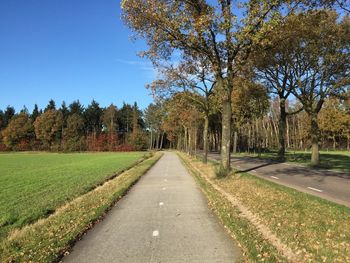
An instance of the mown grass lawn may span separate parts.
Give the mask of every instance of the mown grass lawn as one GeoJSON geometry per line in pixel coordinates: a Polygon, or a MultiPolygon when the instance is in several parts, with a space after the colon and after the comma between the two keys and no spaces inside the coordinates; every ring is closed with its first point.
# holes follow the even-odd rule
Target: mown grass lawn
{"type": "MultiPolygon", "coordinates": [[[[350,151],[320,151],[320,168],[335,170],[337,171],[350,172],[350,151]]],[[[286,161],[291,162],[308,165],[310,164],[311,152],[307,151],[286,151],[286,161]]],[[[271,151],[267,152],[261,153],[260,158],[271,159],[277,159],[277,151],[271,151]]],[[[246,156],[259,157],[258,153],[251,153],[244,152],[236,155],[242,156],[246,156]]]]}
{"type": "Polygon", "coordinates": [[[18,228],[35,221],[50,214],[65,203],[87,192],[119,172],[129,167],[145,154],[141,152],[135,152],[131,153],[82,153],[66,154],[44,153],[18,153],[0,154],[0,240],[6,237],[12,229],[18,228]]]}

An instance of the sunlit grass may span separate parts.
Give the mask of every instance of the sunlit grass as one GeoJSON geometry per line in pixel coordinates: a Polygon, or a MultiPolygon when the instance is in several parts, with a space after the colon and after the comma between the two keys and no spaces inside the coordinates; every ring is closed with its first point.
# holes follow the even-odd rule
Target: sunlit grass
{"type": "Polygon", "coordinates": [[[136,151],[135,153],[97,153],[65,154],[43,153],[20,153],[0,154],[0,240],[6,236],[10,230],[22,227],[39,219],[45,217],[54,212],[56,208],[82,194],[87,192],[122,170],[129,167],[145,154],[136,151]]]}

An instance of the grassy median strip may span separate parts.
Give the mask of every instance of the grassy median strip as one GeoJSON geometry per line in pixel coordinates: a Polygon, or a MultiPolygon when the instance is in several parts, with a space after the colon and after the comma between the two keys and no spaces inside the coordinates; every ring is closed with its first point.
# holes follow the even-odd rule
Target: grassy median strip
{"type": "Polygon", "coordinates": [[[145,173],[161,157],[161,153],[156,153],[155,155],[107,182],[91,191],[77,198],[58,209],[50,216],[24,228],[19,230],[14,230],[0,245],[0,262],[50,262],[57,261],[71,246],[79,237],[83,233],[91,227],[93,223],[99,220],[105,213],[119,198],[123,196],[130,187],[145,173]]]}
{"type": "MultiPolygon", "coordinates": [[[[212,181],[224,191],[240,202],[261,220],[261,223],[269,229],[300,258],[297,262],[350,262],[350,209],[346,207],[303,193],[297,191],[293,189],[270,182],[253,176],[248,174],[237,174],[221,179],[213,179],[212,181]]],[[[236,218],[232,218],[226,222],[223,220],[227,227],[232,228],[234,233],[242,246],[247,248],[251,261],[260,261],[261,257],[257,258],[257,255],[251,253],[245,244],[251,242],[256,239],[255,235],[250,235],[248,229],[242,229],[243,235],[243,239],[238,236],[231,225],[236,225],[241,220],[239,214],[236,218]]],[[[214,170],[214,164],[204,165],[200,161],[186,157],[188,163],[198,168],[204,173],[213,176],[214,170]]],[[[220,218],[225,218],[225,213],[220,211],[221,203],[209,196],[214,201],[213,205],[219,212],[220,218]]],[[[275,250],[269,248],[267,253],[273,255],[275,250]]],[[[268,257],[263,261],[275,261],[275,259],[268,257]]],[[[198,180],[205,180],[197,174],[198,180]]],[[[235,209],[231,204],[231,211],[235,209]]]]}

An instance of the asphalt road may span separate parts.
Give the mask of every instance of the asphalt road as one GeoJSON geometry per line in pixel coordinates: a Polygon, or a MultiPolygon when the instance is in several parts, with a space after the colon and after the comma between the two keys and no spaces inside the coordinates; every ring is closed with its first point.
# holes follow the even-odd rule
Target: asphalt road
{"type": "MultiPolygon", "coordinates": [[[[350,174],[341,172],[330,171],[326,170],[312,169],[308,167],[296,164],[288,163],[279,163],[256,158],[244,157],[231,157],[231,166],[242,172],[246,172],[295,189],[301,191],[306,192],[337,203],[350,207],[350,174]]],[[[220,155],[217,153],[210,153],[209,158],[216,160],[220,160],[220,155]]]]}
{"type": "Polygon", "coordinates": [[[207,205],[207,201],[193,179],[188,173],[176,154],[172,153],[166,153],[155,166],[151,169],[109,213],[106,218],[86,234],[81,241],[77,242],[70,254],[63,259],[64,262],[98,262],[202,262],[235,262],[240,258],[241,252],[207,205]]]}

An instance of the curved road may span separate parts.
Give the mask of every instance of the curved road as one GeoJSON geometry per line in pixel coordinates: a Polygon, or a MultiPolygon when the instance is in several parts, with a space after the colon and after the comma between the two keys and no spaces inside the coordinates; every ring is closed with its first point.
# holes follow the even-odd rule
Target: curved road
{"type": "Polygon", "coordinates": [[[166,153],[151,169],[109,213],[106,218],[85,235],[81,241],[77,242],[70,255],[64,258],[63,262],[80,262],[84,263],[95,262],[192,262],[234,262],[240,258],[241,252],[208,207],[207,202],[194,180],[189,174],[175,153],[166,153]]]}
{"type": "MultiPolygon", "coordinates": [[[[231,158],[231,166],[242,172],[247,172],[251,174],[295,189],[304,192],[350,207],[350,173],[338,172],[319,169],[312,169],[305,166],[289,163],[284,163],[274,162],[257,158],[247,157],[239,157],[235,156],[231,158]]],[[[219,161],[221,156],[217,153],[210,153],[208,158],[219,161]]]]}

